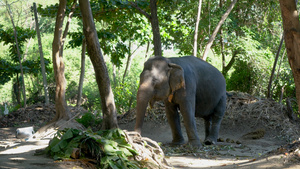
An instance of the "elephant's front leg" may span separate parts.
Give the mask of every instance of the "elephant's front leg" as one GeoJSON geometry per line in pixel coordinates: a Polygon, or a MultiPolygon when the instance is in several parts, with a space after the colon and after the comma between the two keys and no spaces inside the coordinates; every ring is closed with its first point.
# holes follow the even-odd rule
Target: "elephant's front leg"
{"type": "Polygon", "coordinates": [[[179,115],[177,106],[167,101],[165,103],[166,114],[168,121],[169,124],[171,128],[172,132],[173,139],[172,142],[173,145],[179,145],[184,144],[184,136],[183,138],[181,128],[180,121],[180,117],[179,115]]]}

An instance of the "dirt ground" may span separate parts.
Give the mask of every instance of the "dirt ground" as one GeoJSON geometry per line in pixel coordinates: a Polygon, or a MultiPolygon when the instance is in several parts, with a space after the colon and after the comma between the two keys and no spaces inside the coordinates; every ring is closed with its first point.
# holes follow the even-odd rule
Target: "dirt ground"
{"type": "MultiPolygon", "coordinates": [[[[163,111],[163,106],[159,105],[158,108],[149,111],[144,124],[142,132],[142,136],[147,137],[160,143],[165,153],[166,159],[169,165],[176,169],[191,168],[246,168],[300,168],[300,143],[296,141],[300,138],[299,131],[299,121],[293,121],[284,114],[286,109],[271,101],[262,101],[258,99],[243,95],[236,98],[231,98],[227,104],[228,108],[225,116],[222,122],[219,136],[222,138],[217,145],[207,146],[196,150],[189,147],[169,147],[167,143],[171,142],[172,138],[170,129],[166,121],[163,111]]],[[[48,144],[50,138],[23,142],[15,138],[15,131],[17,127],[8,126],[8,119],[2,118],[0,121],[1,128],[0,129],[0,169],[15,168],[21,169],[54,168],[60,169],[73,168],[87,168],[78,162],[71,161],[54,161],[50,158],[43,155],[35,155],[36,150],[45,148],[48,144]]],[[[132,112],[128,117],[119,119],[119,125],[121,129],[132,131],[134,124],[134,115],[132,112]]],[[[204,141],[204,121],[201,119],[197,119],[197,126],[200,139],[204,141]]],[[[21,126],[27,126],[33,124],[24,122],[21,126]]],[[[186,137],[184,126],[183,128],[184,136],[186,137]]],[[[40,124],[43,121],[35,121],[40,124]]]]}

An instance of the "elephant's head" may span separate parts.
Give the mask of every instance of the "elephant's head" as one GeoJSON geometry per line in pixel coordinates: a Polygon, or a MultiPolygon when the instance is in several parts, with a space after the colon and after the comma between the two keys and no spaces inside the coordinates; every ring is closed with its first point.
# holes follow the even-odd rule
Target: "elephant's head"
{"type": "Polygon", "coordinates": [[[155,101],[168,99],[171,102],[175,91],[181,88],[185,88],[184,74],[183,69],[178,64],[170,63],[168,59],[161,57],[154,57],[145,62],[143,71],[140,75],[140,85],[137,94],[136,122],[135,127],[135,131],[141,133],[141,130],[147,107],[149,102],[151,107],[154,105],[155,101]]]}

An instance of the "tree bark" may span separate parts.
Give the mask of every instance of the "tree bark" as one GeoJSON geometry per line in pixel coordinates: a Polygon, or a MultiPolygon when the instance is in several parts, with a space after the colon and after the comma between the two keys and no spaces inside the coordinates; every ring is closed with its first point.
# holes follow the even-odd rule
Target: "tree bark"
{"type": "Polygon", "coordinates": [[[65,66],[63,60],[63,47],[64,43],[62,31],[63,23],[65,15],[67,0],[60,0],[58,9],[57,14],[53,41],[52,46],[52,56],[54,72],[56,87],[55,102],[56,114],[54,118],[51,122],[57,121],[61,119],[68,120],[70,119],[70,117],[65,99],[66,83],[65,75],[64,74],[65,66]]]}
{"type": "Polygon", "coordinates": [[[150,15],[142,9],[135,3],[134,2],[130,2],[131,6],[135,8],[136,9],[147,18],[148,18],[151,23],[152,30],[153,36],[154,54],[155,56],[160,57],[162,56],[161,39],[160,33],[159,24],[157,13],[157,0],[150,0],[150,5],[151,13],[150,15]]]}
{"type": "Polygon", "coordinates": [[[280,52],[282,47],[284,36],[283,34],[277,51],[274,62],[271,74],[268,85],[267,96],[267,98],[271,98],[271,89],[274,75],[276,67],[280,52]]]}
{"type": "Polygon", "coordinates": [[[222,72],[223,76],[227,76],[226,75],[233,65],[236,59],[238,52],[238,50],[236,50],[232,52],[232,56],[230,61],[229,62],[225,67],[225,64],[222,68],[222,72]]]}
{"type": "MultiPolygon", "coordinates": [[[[16,44],[18,59],[19,57],[19,62],[21,73],[22,82],[22,86],[23,92],[22,90],[24,102],[24,106],[26,109],[26,95],[25,84],[23,70],[21,55],[20,53],[17,36],[17,32],[13,19],[11,11],[10,6],[6,0],[6,9],[8,13],[11,20],[11,21],[13,28],[14,32],[14,36],[16,44]]],[[[19,81],[18,78],[17,81],[19,81]]],[[[20,105],[21,107],[21,104],[20,105]]]]}
{"type": "Polygon", "coordinates": [[[48,105],[49,105],[49,98],[47,82],[45,67],[44,58],[42,47],[42,44],[40,34],[38,19],[37,14],[36,3],[33,3],[34,15],[35,17],[36,29],[38,40],[39,49],[40,57],[41,68],[43,79],[43,83],[45,98],[45,104],[48,105]]]}
{"type": "Polygon", "coordinates": [[[126,65],[123,76],[122,81],[123,84],[125,80],[125,78],[126,76],[130,66],[132,58],[131,50],[132,44],[131,37],[129,43],[129,48],[127,60],[126,65]]]}
{"type": "Polygon", "coordinates": [[[208,41],[207,45],[206,45],[202,58],[205,62],[206,61],[208,52],[213,43],[214,40],[216,36],[222,25],[228,16],[235,5],[237,1],[238,0],[233,0],[231,4],[230,5],[227,10],[221,18],[215,29],[212,34],[208,41]]]}
{"type": "Polygon", "coordinates": [[[101,98],[103,117],[104,129],[110,129],[118,127],[117,120],[117,114],[114,99],[113,93],[110,84],[110,82],[106,66],[103,57],[100,47],[99,41],[95,27],[91,10],[89,0],[79,0],[79,4],[83,22],[84,33],[86,40],[87,46],[87,50],[93,65],[95,71],[96,79],[98,86],[101,98]]]}
{"type": "Polygon", "coordinates": [[[84,78],[85,70],[85,58],[86,46],[86,42],[85,37],[82,42],[82,46],[81,61],[81,70],[79,84],[78,91],[77,106],[78,108],[81,104],[82,91],[84,78]]]}
{"type": "Polygon", "coordinates": [[[161,40],[159,25],[157,13],[157,6],[156,4],[157,0],[150,0],[151,17],[151,23],[153,35],[154,52],[154,55],[157,57],[162,57],[161,40]]]}
{"type": "Polygon", "coordinates": [[[193,54],[196,58],[197,56],[197,45],[198,33],[198,29],[200,20],[201,10],[202,0],[199,0],[198,9],[196,22],[194,36],[194,41],[193,50],[193,54]]]}
{"type": "Polygon", "coordinates": [[[147,60],[148,56],[148,55],[150,44],[149,40],[147,43],[147,46],[145,54],[145,62],[147,60]]]}
{"type": "MultiPolygon", "coordinates": [[[[288,60],[292,70],[296,89],[296,95],[298,107],[300,104],[300,30],[299,15],[296,6],[295,0],[279,0],[280,4],[281,11],[283,23],[284,35],[285,44],[287,51],[288,60]]],[[[298,111],[299,113],[299,108],[298,111]]]]}

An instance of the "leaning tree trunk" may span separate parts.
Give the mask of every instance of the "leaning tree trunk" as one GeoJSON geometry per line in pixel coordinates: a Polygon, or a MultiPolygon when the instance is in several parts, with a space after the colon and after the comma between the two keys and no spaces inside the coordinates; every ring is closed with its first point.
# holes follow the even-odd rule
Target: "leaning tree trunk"
{"type": "Polygon", "coordinates": [[[104,118],[103,123],[104,121],[104,129],[118,128],[117,119],[116,110],[113,93],[110,84],[110,82],[106,66],[103,57],[100,47],[99,41],[95,27],[95,24],[93,20],[92,12],[90,6],[89,0],[79,0],[79,4],[82,16],[84,31],[85,39],[86,37],[87,50],[93,65],[95,71],[96,79],[101,98],[102,108],[104,118]]]}
{"type": "Polygon", "coordinates": [[[267,92],[267,98],[272,98],[271,88],[272,86],[273,79],[275,72],[276,67],[279,56],[283,43],[284,35],[282,35],[280,43],[275,57],[275,61],[274,61],[272,70],[268,85],[267,92]]]}
{"type": "Polygon", "coordinates": [[[43,78],[43,83],[45,98],[45,104],[48,105],[49,105],[49,97],[47,83],[46,73],[45,68],[44,57],[42,48],[42,44],[40,34],[38,19],[36,5],[36,3],[33,3],[34,14],[35,18],[36,27],[36,31],[38,39],[39,50],[40,56],[41,70],[43,78]]]}
{"type": "MultiPolygon", "coordinates": [[[[22,62],[19,46],[18,41],[17,31],[13,20],[12,13],[10,7],[10,6],[6,1],[6,8],[8,13],[10,17],[14,32],[14,36],[16,44],[18,59],[19,59],[19,63],[21,72],[22,82],[22,88],[24,102],[24,106],[26,109],[26,97],[25,82],[24,75],[23,71],[22,62]]],[[[21,104],[20,105],[21,107],[21,104]]]]}
{"type": "MultiPolygon", "coordinates": [[[[292,70],[296,89],[296,95],[298,106],[300,105],[300,31],[299,14],[297,10],[295,0],[279,0],[280,4],[281,11],[283,23],[284,35],[285,44],[287,51],[288,60],[292,70]]],[[[298,111],[299,113],[299,108],[298,111]]]]}
{"type": "Polygon", "coordinates": [[[193,50],[193,54],[196,58],[197,56],[197,48],[198,44],[197,46],[198,33],[198,29],[200,20],[201,10],[202,0],[199,0],[198,9],[197,17],[196,22],[194,36],[194,41],[193,50]]]}
{"type": "Polygon", "coordinates": [[[221,18],[215,29],[212,34],[210,38],[209,39],[204,51],[202,58],[205,62],[206,61],[208,53],[209,50],[212,45],[215,38],[222,25],[228,16],[235,5],[237,1],[238,0],[233,0],[231,4],[230,5],[227,10],[221,18]]]}
{"type": "Polygon", "coordinates": [[[79,82],[78,91],[77,106],[79,107],[81,104],[82,91],[84,78],[85,70],[85,58],[86,46],[86,42],[85,37],[82,42],[82,46],[81,61],[81,69],[80,78],[79,82]]]}

